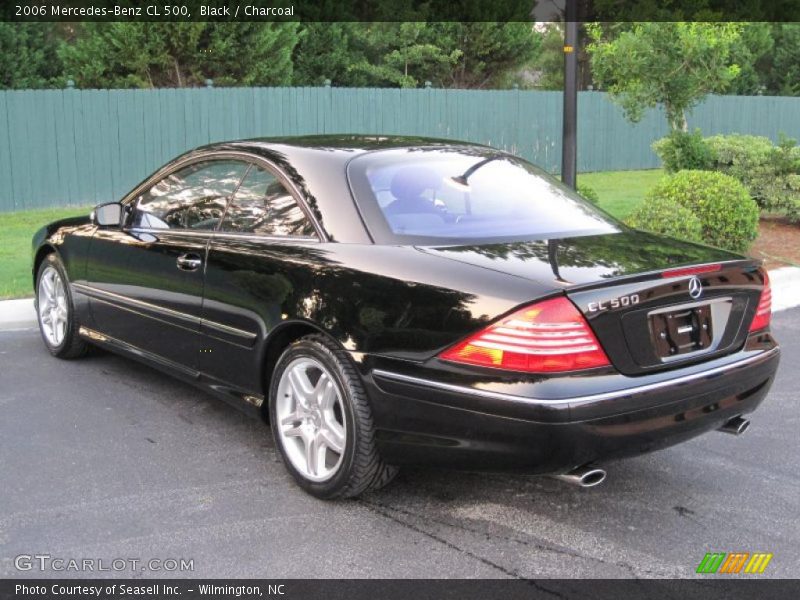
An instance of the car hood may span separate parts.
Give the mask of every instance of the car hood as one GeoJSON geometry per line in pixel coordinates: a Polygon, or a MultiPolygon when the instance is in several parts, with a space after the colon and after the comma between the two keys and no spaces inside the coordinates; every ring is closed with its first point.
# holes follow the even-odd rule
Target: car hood
{"type": "Polygon", "coordinates": [[[741,260],[742,256],[728,251],[634,230],[624,230],[618,233],[547,240],[440,247],[418,247],[422,252],[532,280],[559,288],[583,285],[685,265],[741,260]]]}

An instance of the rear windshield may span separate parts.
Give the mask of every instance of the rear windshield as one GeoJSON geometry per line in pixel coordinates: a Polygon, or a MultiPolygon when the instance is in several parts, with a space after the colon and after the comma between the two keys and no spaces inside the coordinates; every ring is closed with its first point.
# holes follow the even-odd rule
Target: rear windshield
{"type": "Polygon", "coordinates": [[[618,232],[619,228],[614,220],[542,170],[516,157],[478,148],[410,148],[372,152],[353,158],[348,167],[348,175],[358,206],[375,241],[379,243],[451,244],[560,238],[618,232]]]}

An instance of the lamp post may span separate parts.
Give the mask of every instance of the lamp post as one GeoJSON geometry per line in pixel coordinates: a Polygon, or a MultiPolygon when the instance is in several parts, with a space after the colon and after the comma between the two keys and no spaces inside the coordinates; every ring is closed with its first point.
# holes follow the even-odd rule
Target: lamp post
{"type": "Polygon", "coordinates": [[[577,44],[578,40],[577,5],[577,0],[565,0],[565,17],[564,54],[565,60],[562,125],[562,162],[561,177],[563,182],[574,189],[576,188],[577,150],[577,44]]]}

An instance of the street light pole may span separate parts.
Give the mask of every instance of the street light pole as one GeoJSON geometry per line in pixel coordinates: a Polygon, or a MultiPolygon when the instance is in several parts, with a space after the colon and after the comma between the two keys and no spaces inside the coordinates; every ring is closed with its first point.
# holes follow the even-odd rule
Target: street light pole
{"type": "Polygon", "coordinates": [[[576,188],[577,153],[577,44],[578,40],[577,5],[577,0],[566,0],[565,13],[564,53],[565,59],[562,128],[562,162],[561,177],[563,182],[574,189],[576,188]]]}

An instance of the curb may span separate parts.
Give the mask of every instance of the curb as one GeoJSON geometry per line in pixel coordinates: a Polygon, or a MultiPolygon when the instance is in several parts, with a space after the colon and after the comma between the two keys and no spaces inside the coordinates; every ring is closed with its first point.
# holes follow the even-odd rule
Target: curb
{"type": "Polygon", "coordinates": [[[800,305],[800,268],[796,267],[784,267],[769,271],[769,276],[773,294],[772,297],[772,310],[775,312],[795,307],[800,305]]]}
{"type": "MultiPolygon", "coordinates": [[[[773,295],[772,300],[773,313],[795,307],[800,306],[800,267],[783,267],[769,271],[773,295]]],[[[26,329],[36,327],[37,321],[32,298],[0,301],[0,330],[26,329]]]]}
{"type": "Polygon", "coordinates": [[[32,328],[37,326],[37,319],[33,303],[33,298],[0,301],[0,330],[7,330],[32,328]]]}

